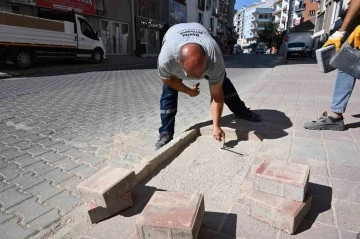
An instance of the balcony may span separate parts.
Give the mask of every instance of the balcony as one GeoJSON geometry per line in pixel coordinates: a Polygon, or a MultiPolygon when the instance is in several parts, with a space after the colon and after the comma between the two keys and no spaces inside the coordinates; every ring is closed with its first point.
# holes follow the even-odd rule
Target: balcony
{"type": "Polygon", "coordinates": [[[273,16],[281,14],[281,7],[280,9],[276,9],[273,13],[273,16]]]}
{"type": "Polygon", "coordinates": [[[299,4],[295,6],[295,12],[298,13],[303,12],[305,10],[306,6],[306,4],[300,4],[302,5],[299,4]]]}
{"type": "Polygon", "coordinates": [[[212,15],[216,17],[219,17],[219,13],[218,8],[215,8],[215,6],[212,10],[212,15]]]}
{"type": "Polygon", "coordinates": [[[229,0],[225,0],[225,5],[229,5],[229,0]]]}
{"type": "Polygon", "coordinates": [[[282,8],[282,10],[287,10],[288,6],[288,4],[287,3],[283,3],[282,8]]]}
{"type": "Polygon", "coordinates": [[[283,23],[286,23],[286,17],[283,16],[281,19],[282,24],[283,23]]]}

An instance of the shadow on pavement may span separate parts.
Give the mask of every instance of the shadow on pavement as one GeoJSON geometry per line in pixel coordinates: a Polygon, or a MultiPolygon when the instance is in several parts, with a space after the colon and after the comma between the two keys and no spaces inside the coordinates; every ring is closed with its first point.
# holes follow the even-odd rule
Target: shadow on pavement
{"type": "MultiPolygon", "coordinates": [[[[229,128],[234,129],[237,135],[237,140],[232,140],[226,141],[225,147],[234,148],[240,141],[244,141],[249,140],[244,133],[249,132],[253,132],[258,138],[267,139],[276,139],[281,138],[289,134],[284,130],[292,127],[293,124],[289,118],[282,112],[276,110],[266,109],[261,109],[252,111],[262,116],[263,120],[262,122],[251,122],[236,118],[236,116],[232,114],[221,117],[221,126],[229,128]]],[[[187,131],[194,129],[198,129],[209,126],[213,124],[212,120],[199,123],[189,128],[187,131]]]]}
{"type": "MultiPolygon", "coordinates": [[[[311,194],[312,195],[312,199],[310,211],[309,211],[304,220],[299,227],[296,232],[295,235],[299,234],[306,231],[310,229],[319,216],[319,215],[328,211],[331,210],[332,196],[332,188],[327,186],[311,183],[309,183],[308,186],[307,192],[311,194]]],[[[323,214],[323,218],[327,217],[323,214]]],[[[332,215],[331,211],[330,214],[332,215]]]]}
{"type": "Polygon", "coordinates": [[[268,55],[270,54],[265,55],[245,54],[241,54],[239,55],[229,55],[224,58],[225,62],[226,68],[273,68],[277,65],[280,64],[281,59],[282,58],[276,55],[268,55]]]}
{"type": "Polygon", "coordinates": [[[237,219],[237,215],[232,213],[228,214],[224,213],[214,212],[205,211],[204,217],[203,220],[202,227],[198,236],[199,239],[207,239],[211,238],[215,239],[225,239],[236,238],[237,219]],[[221,232],[226,234],[220,234],[217,227],[225,218],[227,223],[223,226],[223,231],[221,232]]]}

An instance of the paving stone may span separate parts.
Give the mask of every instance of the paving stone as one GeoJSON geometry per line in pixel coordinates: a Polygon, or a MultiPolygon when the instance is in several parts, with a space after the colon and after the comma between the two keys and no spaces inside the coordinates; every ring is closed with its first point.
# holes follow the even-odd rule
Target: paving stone
{"type": "Polygon", "coordinates": [[[73,193],[80,197],[80,195],[78,195],[78,193],[75,189],[77,185],[83,181],[80,177],[74,176],[58,184],[58,186],[66,189],[71,191],[75,190],[74,191],[73,193]]]}
{"type": "Polygon", "coordinates": [[[333,191],[331,187],[329,187],[329,178],[320,176],[314,174],[310,174],[309,184],[308,185],[307,192],[314,196],[315,195],[317,195],[331,198],[332,192],[333,191]]]}
{"type": "Polygon", "coordinates": [[[6,181],[9,181],[25,174],[29,172],[20,168],[15,164],[9,164],[9,166],[0,170],[0,175],[2,175],[6,181]]]}
{"type": "Polygon", "coordinates": [[[11,148],[1,143],[0,144],[0,154],[1,156],[1,152],[7,151],[7,150],[11,149],[11,148]]]}
{"type": "Polygon", "coordinates": [[[5,160],[3,157],[0,157],[0,169],[1,169],[5,168],[9,166],[9,163],[6,161],[5,160]]]}
{"type": "Polygon", "coordinates": [[[12,148],[6,151],[1,152],[0,155],[4,157],[5,159],[9,161],[15,158],[20,157],[20,156],[25,154],[25,153],[14,148],[12,148]]]}
{"type": "Polygon", "coordinates": [[[32,147],[27,141],[23,141],[10,145],[13,147],[19,150],[23,151],[32,147]]]}
{"type": "Polygon", "coordinates": [[[304,129],[298,130],[299,129],[295,130],[295,136],[296,138],[300,137],[311,138],[318,139],[322,139],[321,131],[320,133],[319,131],[307,130],[304,129]]]}
{"type": "Polygon", "coordinates": [[[66,145],[62,143],[58,143],[58,144],[53,145],[49,147],[49,148],[54,150],[58,152],[58,153],[62,153],[68,150],[73,149],[73,147],[66,145]]]}
{"type": "Polygon", "coordinates": [[[93,167],[105,161],[106,160],[102,158],[94,155],[87,155],[82,157],[76,160],[81,161],[88,164],[93,167]]]}
{"type": "Polygon", "coordinates": [[[25,168],[27,170],[33,171],[36,175],[36,176],[40,176],[54,169],[55,168],[45,162],[41,160],[25,168]]]}
{"type": "Polygon", "coordinates": [[[337,164],[330,163],[329,166],[332,178],[334,178],[348,180],[359,182],[360,182],[360,176],[359,178],[360,172],[360,167],[354,166],[341,165],[337,164]]]}
{"type": "Polygon", "coordinates": [[[52,150],[48,149],[38,146],[34,146],[30,148],[25,150],[25,152],[30,153],[33,157],[34,155],[34,157],[45,153],[52,150]]]}
{"type": "Polygon", "coordinates": [[[84,178],[85,179],[93,175],[97,172],[97,169],[92,168],[87,166],[83,164],[84,165],[80,165],[80,166],[73,169],[68,172],[72,173],[76,173],[75,174],[80,176],[84,178]]]}
{"type": "Polygon", "coordinates": [[[360,208],[358,204],[349,202],[342,201],[339,201],[335,202],[335,208],[337,217],[338,225],[341,228],[353,231],[357,231],[360,232],[360,223],[359,218],[360,212],[360,208]]]}
{"type": "Polygon", "coordinates": [[[52,209],[52,210],[34,220],[35,221],[30,222],[31,229],[32,228],[34,228],[38,230],[42,230],[50,226],[54,223],[60,220],[61,216],[59,213],[60,212],[56,209],[52,209]]]}
{"type": "Polygon", "coordinates": [[[326,224],[335,226],[335,221],[333,216],[332,201],[331,195],[325,196],[312,195],[312,199],[310,211],[308,213],[305,218],[310,221],[320,223],[324,223],[326,224]]]}
{"type": "Polygon", "coordinates": [[[81,204],[82,202],[81,200],[69,194],[68,192],[64,191],[63,192],[57,195],[46,202],[46,205],[50,205],[54,206],[60,210],[61,214],[61,215],[65,215],[72,211],[75,207],[81,204]]]}
{"type": "Polygon", "coordinates": [[[280,229],[285,231],[290,234],[294,233],[309,210],[311,206],[311,195],[308,194],[305,198],[304,202],[300,202],[291,200],[270,194],[254,190],[252,190],[245,198],[247,209],[247,214],[257,219],[267,223],[280,229]]]}
{"type": "Polygon", "coordinates": [[[24,154],[26,155],[23,155],[13,160],[12,161],[12,162],[17,164],[22,168],[24,168],[37,162],[41,160],[40,159],[36,157],[33,157],[28,154],[24,154]]]}
{"type": "Polygon", "coordinates": [[[360,203],[360,182],[356,182],[344,180],[334,179],[335,178],[331,179],[333,191],[333,197],[334,199],[343,200],[350,202],[360,203]]]}
{"type": "Polygon", "coordinates": [[[0,202],[2,205],[2,209],[5,210],[9,210],[10,208],[15,206],[28,199],[32,197],[31,195],[27,195],[23,193],[19,192],[15,189],[9,189],[5,191],[4,190],[1,194],[0,192],[0,202]]]}
{"type": "Polygon", "coordinates": [[[202,194],[195,193],[173,192],[162,192],[156,191],[136,221],[136,230],[138,238],[185,238],[197,238],[204,213],[204,199],[202,194]]]}
{"type": "Polygon", "coordinates": [[[82,164],[77,162],[73,160],[68,157],[67,157],[53,163],[54,166],[62,169],[66,172],[68,172],[73,169],[82,165],[82,164]]]}
{"type": "Polygon", "coordinates": [[[272,194],[280,197],[284,197],[288,199],[303,202],[307,190],[307,186],[309,178],[310,170],[310,166],[292,163],[276,160],[265,160],[260,164],[255,173],[253,180],[253,189],[256,190],[272,194]]]}
{"type": "Polygon", "coordinates": [[[339,132],[331,131],[322,131],[324,139],[329,140],[346,141],[353,141],[353,139],[351,135],[348,131],[337,131],[339,132]]]}
{"type": "Polygon", "coordinates": [[[51,151],[49,152],[48,152],[37,157],[48,162],[52,164],[53,163],[62,159],[66,157],[66,156],[61,155],[51,151]]]}
{"type": "Polygon", "coordinates": [[[3,224],[3,223],[8,221],[14,217],[13,215],[9,214],[0,213],[0,225],[3,224]]]}
{"type": "Polygon", "coordinates": [[[296,137],[293,143],[299,147],[312,148],[323,149],[324,147],[322,140],[318,139],[308,138],[304,138],[296,137]]]}
{"type": "Polygon", "coordinates": [[[23,140],[13,136],[9,136],[7,137],[0,140],[0,141],[8,146],[10,146],[20,142],[23,141],[23,140]]]}
{"type": "Polygon", "coordinates": [[[0,226],[0,234],[1,234],[3,238],[10,239],[28,238],[29,237],[37,233],[34,229],[33,229],[22,227],[19,225],[14,221],[11,220],[5,223],[0,226]]]}
{"type": "Polygon", "coordinates": [[[342,150],[351,151],[355,151],[355,152],[359,150],[359,149],[356,143],[354,142],[345,141],[329,140],[325,140],[326,147],[328,151],[335,151],[342,150]]]}
{"type": "Polygon", "coordinates": [[[27,189],[39,184],[45,181],[45,179],[42,179],[35,176],[30,173],[28,173],[20,177],[13,179],[15,180],[10,181],[10,184],[14,184],[18,186],[22,191],[26,191],[27,189]]]}
{"type": "Polygon", "coordinates": [[[35,142],[33,143],[35,143],[42,146],[43,147],[47,148],[48,147],[56,144],[59,142],[51,140],[50,138],[42,137],[42,139],[35,142]]]}
{"type": "Polygon", "coordinates": [[[326,162],[316,160],[308,159],[292,159],[291,162],[307,165],[309,165],[311,168],[311,174],[327,177],[329,177],[328,171],[327,167],[326,162]]]}
{"type": "Polygon", "coordinates": [[[104,208],[92,203],[87,202],[88,213],[90,218],[91,223],[97,223],[109,217],[133,206],[133,203],[132,196],[131,192],[128,192],[118,199],[116,205],[113,206],[115,207],[109,208],[104,208]]]}
{"type": "Polygon", "coordinates": [[[35,219],[52,210],[52,208],[46,207],[45,207],[37,203],[35,198],[31,198],[27,200],[8,210],[9,212],[13,214],[18,215],[22,218],[21,223],[23,224],[27,224],[35,219]]]}
{"type": "Polygon", "coordinates": [[[0,193],[1,193],[7,190],[8,189],[13,187],[13,185],[0,181],[0,193]]]}
{"type": "Polygon", "coordinates": [[[37,134],[32,134],[34,133],[30,134],[29,134],[22,137],[24,139],[31,142],[36,142],[40,140],[41,140],[45,139],[37,134]]]}
{"type": "Polygon", "coordinates": [[[290,235],[280,230],[280,234],[279,238],[282,239],[294,239],[292,238],[300,239],[319,238],[334,239],[338,239],[338,233],[336,228],[328,226],[323,224],[315,223],[309,222],[311,221],[304,220],[302,224],[300,226],[296,235],[290,235]]]}
{"type": "Polygon", "coordinates": [[[77,149],[73,149],[69,150],[63,153],[65,155],[72,158],[74,160],[75,160],[86,155],[86,153],[77,149]]]}
{"type": "Polygon", "coordinates": [[[53,183],[57,185],[58,184],[74,176],[74,174],[70,173],[63,172],[63,171],[59,169],[55,169],[46,173],[41,176],[43,178],[45,178],[49,180],[53,183]]]}
{"type": "Polygon", "coordinates": [[[360,233],[354,232],[343,230],[341,230],[341,235],[342,237],[340,238],[345,239],[359,239],[360,235],[360,233]]]}
{"type": "Polygon", "coordinates": [[[115,168],[108,166],[100,170],[95,174],[85,180],[76,187],[79,192],[81,196],[84,200],[105,208],[111,208],[113,204],[117,205],[117,199],[123,195],[133,187],[135,183],[135,173],[131,170],[124,169],[120,168],[115,168]]]}
{"type": "Polygon", "coordinates": [[[294,161],[296,161],[304,159],[309,159],[321,161],[326,161],[325,151],[324,149],[316,148],[305,148],[294,145],[293,148],[291,155],[291,159],[294,161]]]}
{"type": "Polygon", "coordinates": [[[340,150],[336,150],[334,151],[328,151],[328,155],[329,163],[340,164],[340,165],[355,166],[360,167],[360,151],[352,151],[340,150]]]}
{"type": "Polygon", "coordinates": [[[275,238],[276,234],[276,228],[269,225],[246,214],[246,206],[242,204],[234,204],[234,205],[226,220],[222,229],[221,233],[238,238],[251,238],[264,239],[275,238]]]}
{"type": "Polygon", "coordinates": [[[64,190],[60,189],[56,188],[56,187],[49,184],[49,182],[44,182],[42,183],[37,185],[27,190],[29,192],[35,195],[40,198],[41,202],[44,202],[49,199],[62,192],[64,190]]]}

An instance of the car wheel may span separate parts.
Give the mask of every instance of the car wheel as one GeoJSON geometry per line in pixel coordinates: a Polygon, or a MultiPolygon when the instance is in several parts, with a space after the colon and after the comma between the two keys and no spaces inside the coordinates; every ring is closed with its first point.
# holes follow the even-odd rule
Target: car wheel
{"type": "Polygon", "coordinates": [[[26,51],[21,51],[17,53],[14,60],[14,64],[23,69],[27,69],[30,68],[33,63],[33,57],[31,53],[26,51]]]}
{"type": "Polygon", "coordinates": [[[98,64],[102,62],[104,58],[103,53],[100,49],[96,49],[93,53],[92,56],[92,60],[93,62],[98,64]]]}

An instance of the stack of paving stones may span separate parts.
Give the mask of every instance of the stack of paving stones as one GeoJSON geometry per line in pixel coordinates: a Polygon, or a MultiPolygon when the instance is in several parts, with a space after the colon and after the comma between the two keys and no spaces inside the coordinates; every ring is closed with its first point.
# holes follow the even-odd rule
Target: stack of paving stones
{"type": "Polygon", "coordinates": [[[139,217],[136,222],[136,234],[138,239],[160,238],[173,239],[193,239],[198,237],[199,232],[202,222],[205,210],[204,203],[204,195],[197,193],[175,192],[166,192],[156,191],[139,217]]]}
{"type": "Polygon", "coordinates": [[[97,223],[122,211],[133,206],[133,202],[131,192],[129,191],[135,184],[135,173],[131,170],[107,166],[102,169],[84,181],[77,185],[77,190],[88,206],[88,214],[92,223],[97,223]]]}
{"type": "Polygon", "coordinates": [[[311,205],[312,196],[306,192],[309,179],[310,167],[306,165],[284,162],[286,161],[269,160],[265,160],[257,169],[254,176],[253,187],[252,189],[246,197],[246,202],[247,214],[257,219],[267,223],[290,234],[294,234],[296,230],[310,209],[311,205]]]}

